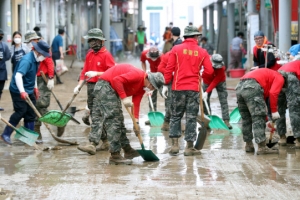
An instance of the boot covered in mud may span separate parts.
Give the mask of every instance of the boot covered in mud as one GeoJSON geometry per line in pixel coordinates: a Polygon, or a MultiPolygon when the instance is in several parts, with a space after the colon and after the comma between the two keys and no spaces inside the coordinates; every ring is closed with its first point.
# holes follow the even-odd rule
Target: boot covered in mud
{"type": "Polygon", "coordinates": [[[135,157],[139,157],[140,155],[137,151],[130,146],[130,144],[128,144],[123,147],[124,153],[124,157],[127,159],[133,159],[135,157]]]}
{"type": "Polygon", "coordinates": [[[161,128],[162,131],[169,131],[170,127],[169,122],[164,121],[164,122],[161,128]]]}
{"type": "Polygon", "coordinates": [[[41,126],[39,125],[35,125],[34,128],[34,132],[38,133],[39,135],[36,141],[36,144],[42,144],[43,143],[41,131],[40,130],[41,126]]]}
{"type": "Polygon", "coordinates": [[[96,153],[96,144],[93,142],[88,143],[90,144],[84,145],[79,145],[77,148],[78,150],[88,153],[92,155],[95,155],[96,153]]]}
{"type": "Polygon", "coordinates": [[[96,151],[108,151],[109,149],[110,144],[109,143],[107,139],[103,139],[105,140],[102,140],[102,145],[101,143],[100,147],[97,148],[96,151]]]}
{"type": "Polygon", "coordinates": [[[266,141],[264,141],[258,144],[258,146],[257,155],[270,154],[277,154],[279,153],[278,149],[268,148],[266,145],[266,141]]]}
{"type": "Polygon", "coordinates": [[[230,123],[229,124],[229,120],[224,120],[224,122],[229,129],[232,129],[232,127],[230,123]]]}
{"type": "Polygon", "coordinates": [[[109,159],[109,163],[112,164],[125,164],[130,165],[132,164],[132,160],[128,159],[125,159],[125,158],[121,156],[120,152],[114,152],[112,153],[111,154],[111,155],[109,159]]]}
{"type": "Polygon", "coordinates": [[[145,121],[145,125],[151,125],[150,122],[150,120],[146,120],[148,121],[145,121]]]}
{"type": "Polygon", "coordinates": [[[187,145],[184,151],[184,156],[190,156],[197,155],[201,155],[201,152],[193,147],[193,142],[189,142],[191,141],[187,142],[187,145]]]}
{"type": "Polygon", "coordinates": [[[179,146],[178,142],[179,138],[172,138],[172,146],[169,152],[171,154],[178,154],[179,152],[179,146]]]}
{"type": "Polygon", "coordinates": [[[65,127],[67,126],[62,126],[64,127],[57,127],[57,136],[60,137],[62,136],[65,130],[65,127]]]}
{"type": "Polygon", "coordinates": [[[82,120],[84,123],[85,124],[89,126],[90,126],[90,120],[89,119],[90,115],[90,111],[89,110],[85,110],[85,112],[82,118],[82,120]]]}
{"type": "Polygon", "coordinates": [[[245,151],[248,152],[255,152],[254,146],[252,141],[250,142],[246,142],[245,151]]]}
{"type": "Polygon", "coordinates": [[[287,139],[285,134],[283,135],[281,135],[279,140],[278,143],[280,146],[286,146],[287,144],[287,139]]]}

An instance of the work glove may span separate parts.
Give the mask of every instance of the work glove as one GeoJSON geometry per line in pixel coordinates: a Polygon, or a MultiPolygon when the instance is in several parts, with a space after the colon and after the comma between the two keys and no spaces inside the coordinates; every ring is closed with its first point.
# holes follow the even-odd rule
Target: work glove
{"type": "Polygon", "coordinates": [[[74,94],[78,94],[79,93],[79,89],[80,85],[79,85],[75,87],[74,90],[74,94]]]}
{"type": "Polygon", "coordinates": [[[21,92],[20,97],[22,98],[20,99],[26,100],[26,97],[29,95],[25,92],[21,92]]]}
{"type": "Polygon", "coordinates": [[[167,85],[163,85],[162,93],[162,97],[166,99],[167,99],[168,93],[168,89],[167,85]]]}
{"type": "Polygon", "coordinates": [[[47,85],[48,89],[51,90],[54,88],[54,80],[53,79],[49,79],[47,85]]]}
{"type": "Polygon", "coordinates": [[[279,113],[278,112],[274,112],[273,114],[272,112],[272,119],[275,120],[279,119],[280,117],[279,113]]]}
{"type": "Polygon", "coordinates": [[[85,73],[85,76],[87,76],[91,78],[92,77],[98,76],[98,72],[96,71],[89,71],[85,73]]]}
{"type": "Polygon", "coordinates": [[[34,95],[37,101],[39,97],[40,96],[40,92],[39,92],[38,88],[34,88],[34,95]]]}
{"type": "Polygon", "coordinates": [[[133,104],[132,100],[128,97],[127,97],[123,99],[122,98],[122,103],[123,103],[125,107],[132,107],[133,105],[133,104]]]}
{"type": "Polygon", "coordinates": [[[154,90],[149,90],[151,91],[147,91],[146,94],[150,96],[152,96],[154,90]]]}
{"type": "Polygon", "coordinates": [[[202,95],[202,100],[206,101],[208,96],[208,93],[206,92],[205,91],[202,95]]]}
{"type": "Polygon", "coordinates": [[[139,122],[137,122],[137,126],[138,130],[134,127],[136,126],[133,126],[133,130],[137,137],[138,134],[140,134],[140,129],[139,122]]]}

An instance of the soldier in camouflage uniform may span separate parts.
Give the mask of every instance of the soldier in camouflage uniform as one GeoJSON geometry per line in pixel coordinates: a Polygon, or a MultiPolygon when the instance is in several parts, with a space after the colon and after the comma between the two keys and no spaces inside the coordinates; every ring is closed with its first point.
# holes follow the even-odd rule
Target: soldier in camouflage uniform
{"type": "Polygon", "coordinates": [[[296,139],[296,143],[295,148],[300,149],[300,123],[299,125],[300,117],[300,90],[299,92],[300,84],[300,57],[297,57],[298,60],[289,63],[282,66],[278,71],[281,73],[285,80],[285,84],[286,90],[281,92],[278,101],[278,109],[280,117],[276,122],[278,134],[280,135],[280,139],[278,143],[283,146],[286,145],[286,119],[285,115],[287,107],[289,108],[289,112],[291,125],[294,136],[296,139]]]}
{"type": "MultiPolygon", "coordinates": [[[[93,94],[94,88],[98,80],[98,73],[103,72],[115,65],[114,59],[110,53],[104,46],[105,38],[101,30],[96,28],[89,30],[87,36],[83,37],[88,40],[89,45],[92,50],[87,53],[85,63],[80,75],[80,80],[77,85],[74,89],[74,93],[78,94],[78,89],[83,82],[87,76],[92,78],[87,81],[87,103],[90,115],[93,117],[93,102],[94,96],[93,94]]],[[[102,145],[96,151],[107,151],[109,147],[109,144],[107,139],[107,135],[105,130],[103,130],[104,134],[102,134],[102,145]]],[[[89,124],[89,114],[83,118],[84,123],[89,124]]]]}
{"type": "MultiPolygon", "coordinates": [[[[213,89],[216,88],[221,106],[222,116],[222,118],[229,129],[233,129],[229,122],[229,117],[228,104],[227,97],[228,95],[226,87],[226,81],[225,70],[226,70],[224,65],[222,56],[219,54],[213,54],[211,58],[213,69],[214,67],[214,72],[213,76],[202,76],[203,78],[203,91],[205,91],[203,94],[202,98],[207,100],[208,107],[209,107],[211,113],[210,102],[210,97],[213,89]]],[[[206,107],[204,107],[205,114],[208,115],[208,113],[206,109],[206,107]]]]}
{"type": "MultiPolygon", "coordinates": [[[[81,145],[77,148],[92,155],[96,153],[96,146],[99,142],[102,134],[103,127],[105,126],[110,144],[110,150],[111,156],[109,159],[110,163],[123,164],[130,164],[132,163],[131,159],[139,156],[138,152],[133,149],[132,148],[126,135],[126,131],[124,123],[124,119],[121,101],[125,107],[132,107],[134,104],[134,112],[133,114],[137,122],[139,121],[139,115],[140,103],[146,90],[150,90],[159,89],[165,81],[161,73],[147,73],[129,64],[119,64],[109,69],[101,75],[94,89],[94,96],[93,113],[91,129],[89,136],[90,143],[87,145],[81,145]],[[124,158],[120,153],[122,147],[124,154],[124,158]]],[[[139,130],[135,130],[136,134],[138,134],[139,130]]]]}
{"type": "Polygon", "coordinates": [[[279,94],[281,91],[284,84],[284,80],[282,76],[276,71],[266,68],[262,68],[250,72],[243,76],[238,84],[236,88],[236,92],[239,110],[242,118],[242,128],[243,138],[246,143],[245,152],[254,152],[254,147],[252,141],[254,133],[254,137],[255,141],[258,145],[257,155],[262,154],[278,153],[278,149],[271,149],[266,146],[266,137],[265,133],[266,123],[265,124],[267,115],[265,99],[269,97],[270,101],[270,106],[272,113],[272,119],[275,120],[280,118],[279,114],[277,110],[277,103],[279,94]]]}
{"type": "Polygon", "coordinates": [[[183,36],[185,40],[179,45],[173,47],[170,53],[167,66],[164,75],[166,85],[163,86],[162,93],[166,98],[168,90],[167,83],[168,85],[172,79],[173,81],[172,85],[171,104],[171,115],[169,136],[172,140],[172,146],[170,152],[168,153],[175,154],[179,153],[178,139],[181,137],[181,120],[185,112],[186,114],[186,120],[185,139],[187,143],[184,153],[185,156],[199,155],[201,152],[193,147],[193,144],[196,139],[196,127],[197,123],[196,119],[199,109],[199,83],[201,80],[200,74],[201,66],[204,66],[204,70],[203,74],[210,76],[213,74],[213,68],[208,54],[205,50],[198,46],[198,42],[200,33],[197,27],[187,26],[184,31],[184,35],[183,36]]]}

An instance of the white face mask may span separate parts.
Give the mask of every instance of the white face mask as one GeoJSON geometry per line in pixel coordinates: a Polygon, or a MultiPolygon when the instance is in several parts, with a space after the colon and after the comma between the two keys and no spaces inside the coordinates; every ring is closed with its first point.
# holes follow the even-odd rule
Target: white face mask
{"type": "Polygon", "coordinates": [[[14,43],[19,44],[21,43],[21,38],[14,38],[14,43]]]}
{"type": "Polygon", "coordinates": [[[31,51],[33,46],[31,42],[30,41],[27,45],[27,46],[31,51]]]}
{"type": "Polygon", "coordinates": [[[45,57],[42,55],[38,57],[37,60],[39,62],[43,62],[41,61],[45,60],[45,57]]]}
{"type": "Polygon", "coordinates": [[[143,87],[143,90],[148,93],[148,92],[152,91],[147,87],[143,87]]]}

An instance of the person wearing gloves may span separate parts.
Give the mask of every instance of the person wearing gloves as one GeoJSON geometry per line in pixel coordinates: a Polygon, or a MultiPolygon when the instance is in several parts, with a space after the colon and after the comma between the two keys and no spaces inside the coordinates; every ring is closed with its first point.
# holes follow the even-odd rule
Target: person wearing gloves
{"type": "Polygon", "coordinates": [[[278,99],[278,110],[280,117],[276,122],[277,131],[280,137],[278,144],[284,146],[286,145],[286,135],[287,131],[286,122],[286,112],[287,106],[289,109],[289,113],[291,125],[294,136],[296,139],[296,143],[295,148],[300,149],[300,129],[299,125],[300,117],[300,95],[299,91],[300,85],[300,56],[296,56],[296,60],[288,63],[279,68],[278,72],[283,76],[285,80],[286,90],[281,92],[278,99]]]}
{"type": "Polygon", "coordinates": [[[13,34],[13,39],[11,49],[10,48],[11,54],[12,72],[13,74],[15,67],[20,60],[23,56],[31,51],[32,50],[28,48],[26,44],[22,43],[22,35],[19,31],[15,31],[13,34]]]}
{"type": "MultiPolygon", "coordinates": [[[[7,44],[3,41],[4,33],[1,28],[0,31],[0,100],[1,98],[3,89],[5,85],[6,79],[7,81],[7,76],[6,61],[8,61],[11,57],[11,53],[7,44]]],[[[0,107],[0,111],[4,111],[4,108],[0,107]]]]}
{"type": "MultiPolygon", "coordinates": [[[[93,50],[89,52],[86,56],[85,63],[80,75],[80,80],[74,90],[75,95],[79,92],[78,89],[83,82],[87,77],[92,77],[87,82],[87,103],[89,111],[91,117],[93,117],[93,110],[94,88],[98,80],[98,72],[104,72],[108,69],[114,66],[115,64],[113,57],[109,51],[105,48],[104,43],[106,39],[103,34],[102,30],[98,29],[99,28],[95,28],[88,31],[88,34],[84,38],[88,40],[89,47],[93,50]]],[[[109,146],[107,139],[107,134],[103,134],[101,139],[103,143],[97,150],[103,150],[107,151],[109,146]]],[[[85,124],[90,125],[89,117],[86,113],[82,120],[83,120],[85,124]]],[[[107,131],[103,130],[104,133],[107,131]]]]}
{"type": "MultiPolygon", "coordinates": [[[[14,112],[10,117],[9,121],[12,125],[16,127],[22,118],[24,118],[24,127],[34,131],[34,123],[36,115],[32,108],[25,102],[26,98],[29,97],[34,105],[39,97],[39,91],[37,87],[36,76],[39,67],[39,63],[43,61],[46,57],[50,57],[49,51],[50,47],[45,41],[40,41],[37,43],[33,43],[33,50],[29,53],[22,57],[22,58],[18,63],[14,72],[9,88],[13,104],[14,112]]],[[[13,131],[12,127],[6,126],[1,136],[2,140],[6,143],[10,145],[12,144],[10,137],[13,131]]]]}
{"type": "MultiPolygon", "coordinates": [[[[170,128],[169,122],[170,124],[171,110],[171,95],[172,81],[170,81],[170,82],[167,86],[169,91],[167,95],[163,94],[163,98],[165,98],[165,113],[164,122],[161,128],[162,131],[169,131],[169,126],[170,128]]],[[[166,53],[161,57],[161,61],[158,67],[158,70],[156,70],[164,75],[166,66],[168,62],[170,51],[166,53]]],[[[173,42],[174,40],[173,46],[177,45],[182,43],[182,40],[180,38],[180,29],[177,27],[173,27],[171,30],[172,34],[173,42]]]]}
{"type": "MultiPolygon", "coordinates": [[[[109,159],[110,163],[125,164],[130,164],[132,163],[131,159],[139,156],[139,153],[131,147],[128,139],[126,133],[122,108],[122,102],[125,107],[132,107],[134,117],[138,123],[139,119],[139,113],[141,101],[146,90],[152,90],[160,88],[163,85],[164,81],[163,75],[159,72],[155,73],[147,73],[129,64],[118,64],[115,66],[110,68],[104,72],[99,72],[99,75],[103,73],[96,84],[94,90],[94,98],[93,113],[91,129],[89,136],[89,144],[85,145],[81,145],[77,148],[92,155],[96,154],[96,147],[100,140],[103,128],[105,125],[110,146],[109,150],[111,154],[109,159]],[[124,152],[124,158],[120,153],[122,148],[124,152]]],[[[137,135],[140,131],[134,129],[137,135]]]]}
{"type": "MultiPolygon", "coordinates": [[[[146,64],[146,60],[149,63],[150,67],[150,72],[157,72],[158,67],[161,61],[161,58],[162,54],[155,45],[149,49],[142,52],[140,59],[140,60],[142,64],[142,68],[146,73],[147,68],[146,64]]],[[[157,90],[154,90],[152,94],[148,94],[152,96],[151,97],[153,104],[153,106],[154,110],[152,110],[150,103],[149,101],[149,106],[150,112],[153,111],[153,112],[156,111],[157,107],[157,90]]],[[[150,121],[148,119],[145,123],[146,125],[150,125],[150,121]]]]}
{"type": "Polygon", "coordinates": [[[198,155],[202,153],[193,147],[193,144],[196,139],[197,116],[199,109],[199,84],[201,80],[200,73],[201,67],[204,66],[203,74],[210,76],[213,74],[212,64],[207,51],[198,46],[198,42],[200,33],[197,27],[192,26],[187,26],[184,31],[184,35],[183,36],[185,40],[179,45],[173,47],[170,53],[167,66],[164,74],[165,84],[163,87],[162,93],[166,98],[168,91],[167,83],[168,85],[173,80],[172,86],[171,103],[171,113],[169,137],[172,139],[172,146],[169,152],[171,154],[175,154],[179,153],[178,139],[181,137],[181,120],[185,112],[186,114],[186,119],[185,140],[187,144],[183,154],[186,156],[198,155]]]}
{"type": "MultiPolygon", "coordinates": [[[[54,65],[53,61],[51,57],[46,57],[40,64],[37,74],[37,85],[40,92],[40,96],[39,98],[36,102],[36,107],[39,112],[42,116],[48,112],[48,108],[50,104],[51,91],[54,87],[54,65]],[[46,83],[41,75],[41,71],[43,72],[48,79],[47,83],[46,83]]],[[[39,135],[38,139],[37,139],[36,143],[39,144],[43,143],[42,138],[41,129],[40,131],[41,123],[38,119],[38,117],[36,117],[34,129],[34,131],[38,133],[39,135]]],[[[63,134],[64,130],[65,127],[57,127],[57,136],[61,136],[63,134]]],[[[50,51],[49,54],[51,55],[50,51]]]]}
{"type": "MultiPolygon", "coordinates": [[[[229,122],[230,117],[229,116],[228,105],[227,96],[228,98],[228,93],[226,87],[226,78],[225,73],[226,69],[224,65],[223,58],[220,54],[213,54],[211,58],[212,65],[214,70],[214,74],[211,76],[207,76],[207,74],[202,75],[203,81],[203,90],[204,92],[202,97],[204,101],[206,100],[211,114],[210,101],[210,97],[213,89],[216,88],[221,106],[222,115],[222,119],[229,129],[233,129],[229,122]]],[[[204,108],[205,114],[208,115],[208,112],[205,106],[204,108]]]]}
{"type": "Polygon", "coordinates": [[[246,143],[245,150],[247,152],[255,152],[254,147],[252,141],[254,135],[255,141],[258,145],[257,155],[263,154],[278,153],[278,150],[274,149],[271,149],[266,146],[266,137],[265,133],[266,123],[266,119],[267,113],[265,100],[268,98],[270,99],[270,106],[272,113],[272,119],[276,120],[280,118],[277,108],[278,104],[278,97],[284,85],[284,79],[281,74],[276,71],[266,68],[262,68],[250,72],[243,76],[238,84],[236,88],[236,92],[238,107],[241,115],[242,121],[242,127],[243,139],[246,143]]]}

